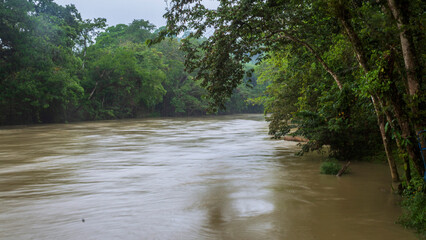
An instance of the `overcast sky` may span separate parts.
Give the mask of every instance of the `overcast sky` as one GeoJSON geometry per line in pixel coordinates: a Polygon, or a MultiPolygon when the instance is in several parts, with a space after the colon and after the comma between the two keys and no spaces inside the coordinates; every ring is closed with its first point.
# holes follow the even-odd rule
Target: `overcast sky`
{"type": "MultiPolygon", "coordinates": [[[[107,19],[107,24],[111,26],[122,23],[127,24],[131,23],[135,19],[142,19],[147,20],[157,27],[165,26],[166,22],[163,16],[165,12],[166,4],[164,0],[54,0],[57,4],[63,5],[74,4],[82,16],[83,19],[91,19],[101,17],[107,19]]],[[[214,7],[216,4],[214,0],[204,0],[207,7],[214,7]]]]}

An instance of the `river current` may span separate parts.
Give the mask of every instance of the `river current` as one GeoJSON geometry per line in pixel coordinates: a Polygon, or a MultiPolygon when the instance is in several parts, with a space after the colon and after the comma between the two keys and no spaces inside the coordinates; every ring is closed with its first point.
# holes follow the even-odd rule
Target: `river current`
{"type": "Polygon", "coordinates": [[[351,173],[342,177],[328,176],[319,174],[320,161],[325,158],[317,154],[310,154],[303,157],[294,155],[299,149],[296,143],[271,139],[267,134],[267,125],[262,115],[236,115],[196,118],[163,118],[23,126],[0,129],[0,240],[31,239],[213,239],[251,239],[324,240],[343,239],[404,240],[417,239],[413,233],[394,223],[401,213],[397,197],[390,190],[390,174],[385,164],[355,163],[351,164],[351,173]]]}

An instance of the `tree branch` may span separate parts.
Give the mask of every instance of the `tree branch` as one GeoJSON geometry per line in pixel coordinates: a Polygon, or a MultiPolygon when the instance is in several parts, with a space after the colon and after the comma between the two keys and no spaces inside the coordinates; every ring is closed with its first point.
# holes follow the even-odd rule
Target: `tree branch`
{"type": "Polygon", "coordinates": [[[340,90],[342,90],[342,85],[340,79],[336,73],[329,67],[321,57],[318,52],[313,49],[309,44],[285,32],[280,32],[279,34],[279,38],[277,39],[283,39],[283,38],[294,42],[303,46],[314,55],[314,56],[317,60],[330,75],[332,76],[340,90]]]}

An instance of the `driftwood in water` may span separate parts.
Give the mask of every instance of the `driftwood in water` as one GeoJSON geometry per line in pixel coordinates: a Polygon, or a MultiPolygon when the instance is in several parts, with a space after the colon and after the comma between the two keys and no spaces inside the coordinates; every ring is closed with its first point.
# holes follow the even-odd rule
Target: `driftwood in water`
{"type": "Polygon", "coordinates": [[[343,173],[344,175],[345,170],[346,171],[350,164],[350,161],[349,161],[344,165],[346,166],[343,166],[336,176],[340,177],[343,173]]]}
{"type": "Polygon", "coordinates": [[[283,137],[283,140],[289,141],[302,142],[308,142],[309,140],[305,138],[298,136],[291,136],[287,135],[283,137]]]}

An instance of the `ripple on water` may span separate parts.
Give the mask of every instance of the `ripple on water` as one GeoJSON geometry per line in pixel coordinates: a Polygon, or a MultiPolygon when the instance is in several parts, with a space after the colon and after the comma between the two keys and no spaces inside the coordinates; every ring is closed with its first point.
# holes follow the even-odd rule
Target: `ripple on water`
{"type": "Polygon", "coordinates": [[[237,217],[251,217],[271,213],[274,209],[274,205],[271,203],[267,201],[258,199],[237,199],[233,201],[233,207],[237,212],[237,217]]]}

